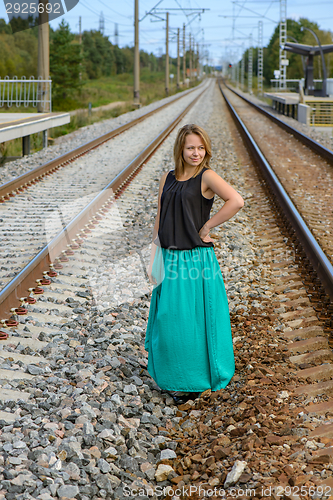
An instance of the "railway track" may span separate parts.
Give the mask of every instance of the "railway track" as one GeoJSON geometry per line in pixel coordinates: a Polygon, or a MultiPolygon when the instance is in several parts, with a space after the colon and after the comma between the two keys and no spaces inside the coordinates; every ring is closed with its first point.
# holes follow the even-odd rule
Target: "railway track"
{"type": "MultiPolygon", "coordinates": [[[[260,149],[275,174],[304,221],[297,224],[294,217],[293,227],[300,239],[300,243],[304,248],[314,270],[319,272],[321,282],[325,285],[326,292],[333,300],[333,269],[322,256],[320,263],[318,259],[319,247],[324,251],[331,265],[333,261],[333,211],[329,201],[333,195],[333,152],[327,149],[290,126],[278,118],[228,88],[224,88],[225,95],[232,106],[236,111],[260,149]],[[307,238],[301,236],[306,224],[315,238],[318,246],[309,234],[307,238]]],[[[294,210],[285,206],[285,210],[289,210],[289,218],[294,210]]],[[[315,281],[315,274],[313,269],[309,270],[312,274],[311,278],[315,281]]],[[[321,291],[323,301],[322,306],[327,302],[321,291]]],[[[274,194],[278,195],[276,188],[274,194]]],[[[328,326],[333,328],[333,323],[328,326]]]]}
{"type": "MultiPolygon", "coordinates": [[[[103,202],[98,201],[96,210],[91,202],[97,197],[100,190],[105,192],[102,196],[104,202],[122,185],[142,161],[144,154],[147,158],[164,136],[165,131],[174,117],[180,116],[179,109],[186,110],[194,99],[192,91],[181,98],[177,99],[110,132],[58,158],[0,186],[0,196],[5,203],[1,208],[2,225],[1,230],[2,244],[1,255],[8,265],[3,265],[0,274],[0,286],[3,290],[0,296],[2,319],[8,320],[11,308],[17,308],[17,299],[27,296],[27,289],[34,286],[34,279],[41,279],[43,272],[49,272],[48,265],[63,252],[73,252],[68,246],[70,242],[59,236],[57,245],[53,240],[67,224],[90,203],[90,209],[80,216],[73,231],[78,233],[91,218],[103,202]],[[29,277],[30,272],[21,269],[31,260],[30,269],[36,269],[33,281],[29,277]],[[119,176],[105,187],[105,180],[113,177],[122,172],[119,176]],[[44,255],[42,263],[34,257],[38,252],[44,255]],[[162,133],[160,139],[155,139],[157,129],[162,133]],[[146,145],[148,149],[142,154],[142,145],[146,145]],[[48,256],[52,246],[52,256],[48,256]],[[30,279],[30,286],[25,285],[30,279]],[[137,159],[131,164],[133,158],[137,159]]],[[[202,92],[201,88],[194,91],[196,97],[202,92]]]]}
{"type": "MultiPolygon", "coordinates": [[[[314,273],[309,274],[309,260],[313,261],[317,269],[321,267],[309,252],[306,263],[294,249],[298,244],[293,229],[299,236],[301,228],[296,226],[288,205],[283,198],[282,188],[274,185],[274,176],[264,171],[271,168],[227,99],[227,106],[236,125],[229,123],[234,137],[234,146],[240,157],[251,193],[250,202],[260,219],[256,233],[263,250],[262,257],[267,264],[266,277],[269,288],[269,300],[260,301],[263,310],[258,309],[258,301],[249,301],[234,320],[233,333],[237,356],[236,367],[239,371],[235,378],[242,390],[230,387],[230,391],[203,395],[195,405],[188,404],[178,408],[184,411],[182,425],[170,434],[180,442],[179,458],[172,464],[181,477],[177,484],[186,488],[186,484],[204,484],[200,494],[199,485],[193,488],[191,498],[201,498],[204,489],[211,498],[220,498],[222,494],[244,498],[250,495],[260,498],[264,497],[303,498],[307,497],[326,498],[332,495],[333,414],[332,351],[330,345],[332,330],[330,306],[324,315],[323,303],[319,305],[313,290],[314,273]],[[249,154],[260,164],[260,177],[265,190],[258,189],[258,180],[248,168],[252,161],[249,154]],[[239,130],[247,148],[246,153],[239,143],[239,130]]],[[[330,291],[332,271],[326,261],[329,276],[322,274],[328,295],[330,291]]],[[[301,238],[315,239],[308,231],[301,238]]],[[[223,91],[224,98],[232,93],[223,91]]],[[[305,251],[309,246],[309,241],[304,246],[305,251]]],[[[321,251],[320,258],[326,259],[321,251]]]]}
{"type": "MultiPolygon", "coordinates": [[[[325,319],[318,318],[303,283],[304,269],[277,223],[274,210],[217,87],[211,86],[179,124],[197,122],[207,129],[213,140],[213,168],[237,189],[246,200],[245,208],[231,221],[214,231],[215,249],[225,281],[229,300],[236,359],[236,374],[226,390],[204,394],[194,402],[176,409],[170,397],[160,393],[145,369],[146,359],[143,343],[148,314],[150,286],[145,275],[160,175],[172,165],[171,153],[176,131],[172,131],[131,182],[120,178],[121,192],[100,208],[88,232],[80,234],[61,262],[62,267],[40,295],[31,294],[38,302],[26,306],[29,315],[16,317],[19,325],[4,330],[12,333],[0,350],[0,464],[0,499],[13,500],[70,498],[89,500],[126,498],[146,494],[153,499],[161,498],[160,490],[179,496],[198,498],[200,485],[213,498],[222,498],[218,490],[225,489],[227,498],[247,498],[246,488],[254,489],[256,498],[329,498],[333,450],[331,361],[332,354],[325,331],[325,319]],[[227,476],[237,466],[241,474],[227,476]]],[[[214,211],[222,205],[216,199],[214,211]]]]}

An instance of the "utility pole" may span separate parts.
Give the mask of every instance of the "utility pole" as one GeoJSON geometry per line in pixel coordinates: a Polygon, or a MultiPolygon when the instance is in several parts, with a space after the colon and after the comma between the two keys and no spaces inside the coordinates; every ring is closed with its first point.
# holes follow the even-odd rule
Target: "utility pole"
{"type": "MultiPolygon", "coordinates": [[[[200,17],[201,14],[210,9],[200,8],[169,8],[167,11],[162,8],[156,7],[163,1],[161,0],[149,11],[145,15],[140,21],[144,19],[146,16],[150,15],[158,20],[154,22],[156,22],[165,20],[160,16],[167,15],[167,26],[169,25],[168,18],[170,11],[180,11],[188,17],[187,11],[191,12],[191,16],[192,15],[196,16],[192,17],[188,24],[194,20],[197,17],[200,17]]],[[[183,82],[185,85],[186,75],[186,61],[185,38],[185,24],[183,24],[183,82]]],[[[168,73],[168,81],[165,82],[166,86],[166,92],[168,92],[169,86],[169,65],[167,64],[165,65],[167,66],[166,70],[168,73]]],[[[168,50],[168,43],[169,27],[167,27],[167,48],[166,59],[170,58],[169,57],[168,50]]],[[[189,63],[192,64],[191,58],[189,63]]],[[[191,77],[191,70],[190,72],[190,79],[191,77]]],[[[191,48],[190,53],[191,55],[191,48]]]]}
{"type": "MultiPolygon", "coordinates": [[[[49,0],[40,0],[38,5],[43,5],[42,12],[39,12],[38,41],[38,77],[42,80],[49,80],[50,71],[49,68],[49,31],[48,14],[46,10],[46,6],[49,0]]],[[[38,101],[38,112],[50,112],[49,100],[50,102],[49,84],[45,82],[39,84],[38,101]]],[[[47,130],[46,132],[46,137],[43,137],[43,142],[46,141],[46,147],[47,145],[47,130]]]]}
{"type": "Polygon", "coordinates": [[[139,55],[139,8],[138,1],[140,0],[135,0],[134,19],[134,26],[135,30],[134,43],[135,41],[134,48],[134,105],[140,107],[139,79],[139,73],[140,69],[139,62],[140,62],[139,55]]]}
{"type": "Polygon", "coordinates": [[[259,19],[258,26],[258,79],[257,81],[258,83],[257,87],[258,91],[258,95],[262,96],[263,94],[263,21],[259,19]]]}
{"type": "Polygon", "coordinates": [[[99,30],[104,37],[104,32],[105,28],[104,19],[103,11],[101,11],[99,22],[99,30]]]}
{"type": "Polygon", "coordinates": [[[186,72],[186,46],[185,29],[185,23],[183,23],[183,85],[185,88],[186,72]]]}
{"type": "MultiPolygon", "coordinates": [[[[191,8],[169,8],[167,11],[162,8],[156,7],[163,1],[161,0],[149,11],[145,15],[140,21],[144,19],[146,16],[150,15],[158,20],[152,22],[165,21],[161,16],[166,14],[166,21],[167,25],[166,32],[166,81],[165,83],[166,93],[168,93],[169,87],[169,66],[168,62],[169,58],[169,52],[168,48],[169,40],[169,15],[170,11],[182,11],[182,13],[188,16],[187,11],[191,11],[191,15],[195,15],[189,23],[206,11],[211,9],[191,8]]],[[[185,39],[185,24],[183,24],[183,81],[185,84],[186,74],[186,62],[185,39]]],[[[190,58],[191,56],[191,43],[190,45],[190,58]]],[[[192,64],[191,58],[189,63],[192,64]]],[[[191,77],[191,69],[190,71],[190,79],[191,77]]]]}
{"type": "Polygon", "coordinates": [[[180,28],[177,28],[177,78],[176,82],[177,86],[177,90],[179,90],[180,86],[180,28]]]}
{"type": "Polygon", "coordinates": [[[252,34],[250,34],[250,43],[248,59],[248,91],[251,95],[252,93],[252,84],[253,64],[253,55],[252,38],[252,34]]]}
{"type": "Polygon", "coordinates": [[[241,64],[241,86],[243,93],[245,89],[244,87],[244,83],[245,65],[245,56],[244,45],[242,48],[243,52],[241,64]]]}
{"type": "Polygon", "coordinates": [[[169,94],[169,12],[166,12],[166,49],[165,68],[165,88],[166,96],[170,95],[169,94]]]}
{"type": "Polygon", "coordinates": [[[197,43],[196,62],[196,78],[198,81],[200,72],[199,70],[200,68],[199,59],[199,43],[197,43]]]}
{"type": "Polygon", "coordinates": [[[119,45],[118,34],[119,36],[118,31],[118,23],[115,23],[115,29],[114,34],[115,42],[115,46],[118,46],[119,45]]]}
{"type": "MultiPolygon", "coordinates": [[[[82,27],[81,16],[79,16],[79,39],[80,51],[80,55],[82,51],[82,27]]],[[[82,72],[80,71],[79,75],[79,79],[82,80],[82,72]]]]}
{"type": "Polygon", "coordinates": [[[280,0],[280,15],[279,38],[279,69],[280,73],[279,82],[279,89],[287,89],[286,82],[286,74],[288,61],[287,56],[287,52],[283,49],[287,39],[287,20],[286,16],[287,16],[286,10],[287,10],[286,0],[280,0]]]}
{"type": "Polygon", "coordinates": [[[80,15],[79,17],[79,43],[81,46],[82,42],[82,23],[81,19],[82,19],[80,15]]]}
{"type": "Polygon", "coordinates": [[[191,33],[189,33],[189,74],[190,84],[192,81],[192,44],[191,33]]]}

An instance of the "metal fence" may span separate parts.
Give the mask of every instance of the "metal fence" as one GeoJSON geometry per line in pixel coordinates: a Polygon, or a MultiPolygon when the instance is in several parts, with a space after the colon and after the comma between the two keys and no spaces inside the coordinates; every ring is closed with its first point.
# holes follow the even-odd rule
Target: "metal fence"
{"type": "MultiPolygon", "coordinates": [[[[304,86],[304,78],[301,79],[287,79],[286,82],[287,90],[292,91],[298,92],[300,83],[303,88],[304,86]]],[[[333,78],[327,78],[326,83],[328,96],[332,98],[333,96],[333,78]]],[[[279,80],[277,79],[272,79],[270,80],[271,84],[271,90],[278,91],[279,91],[279,80]]],[[[314,79],[314,88],[317,89],[321,89],[322,87],[322,80],[320,79],[314,79]]]]}
{"type": "Polygon", "coordinates": [[[16,77],[10,78],[7,76],[3,78],[0,77],[0,107],[6,106],[9,108],[13,106],[20,107],[21,105],[24,107],[37,107],[49,112],[52,110],[51,103],[51,80],[44,80],[40,77],[36,79],[32,76],[28,79],[24,76],[19,79],[16,77]]]}
{"type": "Polygon", "coordinates": [[[306,101],[306,103],[310,108],[310,126],[325,126],[332,127],[333,123],[333,99],[327,99],[324,101],[306,101]]]}
{"type": "MultiPolygon", "coordinates": [[[[303,87],[304,87],[304,78],[302,79],[287,79],[286,82],[286,89],[283,90],[286,90],[298,92],[299,86],[300,82],[303,87]]],[[[271,84],[271,90],[279,91],[279,79],[272,79],[270,80],[271,84]]],[[[314,87],[317,89],[321,88],[322,83],[322,79],[314,79],[314,87]]]]}

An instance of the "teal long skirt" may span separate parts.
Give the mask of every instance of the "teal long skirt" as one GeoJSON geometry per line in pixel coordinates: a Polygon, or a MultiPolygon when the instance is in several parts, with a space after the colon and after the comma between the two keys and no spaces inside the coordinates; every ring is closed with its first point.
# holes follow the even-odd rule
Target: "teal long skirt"
{"type": "Polygon", "coordinates": [[[208,389],[215,391],[227,386],[235,372],[234,357],[228,303],[220,267],[212,247],[197,247],[191,250],[182,250],[166,249],[158,247],[155,255],[152,274],[157,283],[152,293],[145,343],[145,348],[148,353],[148,372],[161,389],[173,391],[202,392],[208,389]]]}

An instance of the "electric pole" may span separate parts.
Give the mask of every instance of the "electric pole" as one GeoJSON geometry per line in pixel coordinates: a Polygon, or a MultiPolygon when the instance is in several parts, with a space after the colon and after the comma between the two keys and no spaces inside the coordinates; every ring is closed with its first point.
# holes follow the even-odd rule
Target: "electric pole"
{"type": "Polygon", "coordinates": [[[103,11],[101,11],[99,22],[99,30],[104,37],[104,28],[105,30],[104,18],[103,11]]]}
{"type": "Polygon", "coordinates": [[[192,81],[192,45],[191,32],[189,35],[189,74],[190,84],[192,81]]]}
{"type": "MultiPolygon", "coordinates": [[[[82,46],[81,48],[82,42],[82,31],[81,16],[79,16],[79,39],[80,51],[80,55],[82,51],[82,46]]],[[[79,74],[79,78],[80,80],[82,79],[82,75],[81,70],[79,74]]],[[[80,65],[81,67],[81,64],[80,65]]]]}
{"type": "Polygon", "coordinates": [[[177,90],[179,90],[180,86],[180,28],[177,28],[177,90]]]}
{"type": "Polygon", "coordinates": [[[185,23],[183,23],[183,85],[185,88],[186,72],[186,46],[185,29],[185,23]]]}
{"type": "Polygon", "coordinates": [[[258,23],[258,78],[257,83],[258,93],[261,97],[263,94],[263,22],[261,19],[258,23]]]}
{"type": "MultiPolygon", "coordinates": [[[[166,80],[165,84],[166,92],[167,93],[169,89],[169,66],[168,62],[169,58],[169,48],[168,46],[169,42],[169,11],[181,11],[187,15],[185,11],[190,11],[194,16],[189,23],[206,11],[211,9],[191,8],[171,8],[167,11],[162,8],[157,7],[161,2],[163,0],[160,0],[157,5],[152,8],[141,20],[142,20],[149,15],[156,18],[159,21],[154,21],[152,22],[165,21],[161,16],[166,14],[166,20],[167,24],[166,35],[166,80]]],[[[186,66],[185,33],[185,24],[183,24],[183,82],[185,85],[186,75],[186,66]]],[[[191,58],[189,63],[192,64],[191,58]]],[[[191,77],[191,70],[190,72],[190,79],[191,77]]]]}
{"type": "Polygon", "coordinates": [[[119,45],[118,34],[119,36],[118,29],[118,23],[115,23],[114,37],[115,39],[115,46],[118,46],[119,45]]]}
{"type": "Polygon", "coordinates": [[[253,65],[253,51],[252,34],[250,34],[250,45],[248,55],[248,91],[251,95],[252,93],[252,85],[253,65]]]}
{"type": "Polygon", "coordinates": [[[280,73],[279,82],[279,89],[287,89],[286,78],[287,66],[288,62],[287,57],[287,52],[283,49],[287,39],[287,6],[286,4],[287,0],[280,0],[280,14],[279,37],[279,69],[280,73]]]}
{"type": "Polygon", "coordinates": [[[134,23],[135,30],[134,43],[135,41],[134,50],[134,105],[140,107],[139,81],[139,73],[140,69],[139,64],[140,61],[139,56],[139,9],[138,0],[135,0],[134,23]]]}
{"type": "Polygon", "coordinates": [[[245,90],[244,83],[245,65],[245,55],[244,46],[242,47],[243,53],[241,63],[241,88],[244,93],[245,90]]]}
{"type": "Polygon", "coordinates": [[[166,96],[170,95],[169,94],[169,12],[166,12],[166,49],[165,68],[165,88],[166,96]]]}
{"type": "MultiPolygon", "coordinates": [[[[42,12],[39,12],[38,41],[38,77],[42,80],[49,80],[49,31],[48,14],[46,10],[46,6],[49,0],[40,0],[38,5],[43,5],[42,12]]],[[[38,85],[39,89],[38,108],[37,106],[38,112],[50,112],[50,107],[49,102],[50,100],[49,85],[46,81],[38,85]]]]}
{"type": "Polygon", "coordinates": [[[81,16],[79,16],[79,43],[81,46],[82,42],[82,31],[81,16]]]}

